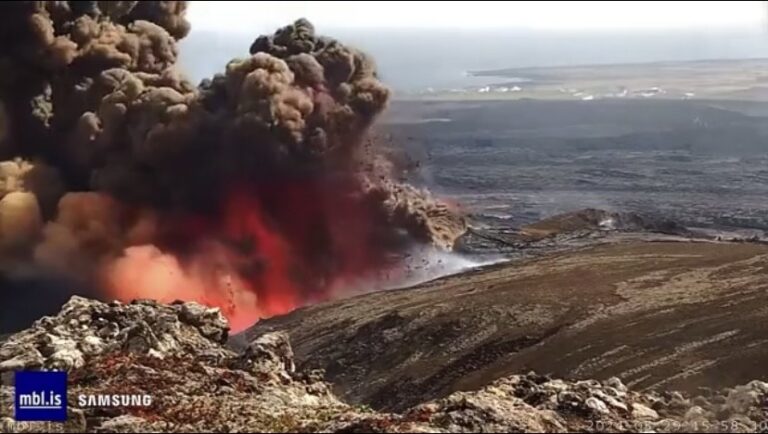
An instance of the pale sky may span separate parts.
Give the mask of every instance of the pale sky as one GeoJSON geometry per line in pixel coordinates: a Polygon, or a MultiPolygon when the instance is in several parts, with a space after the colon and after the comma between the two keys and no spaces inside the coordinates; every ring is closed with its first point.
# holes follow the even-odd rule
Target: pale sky
{"type": "Polygon", "coordinates": [[[717,28],[746,28],[757,29],[763,27],[768,16],[766,2],[723,1],[701,2],[670,1],[594,2],[530,2],[444,1],[434,2],[412,1],[263,1],[251,2],[229,1],[192,1],[188,13],[193,29],[240,33],[280,27],[300,17],[306,17],[317,26],[325,29],[352,28],[510,28],[552,30],[659,29],[717,28]]]}

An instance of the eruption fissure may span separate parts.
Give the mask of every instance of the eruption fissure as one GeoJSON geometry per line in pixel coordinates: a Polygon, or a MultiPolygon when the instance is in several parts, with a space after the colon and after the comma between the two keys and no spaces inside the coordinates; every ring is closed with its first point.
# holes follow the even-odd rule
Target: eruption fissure
{"type": "Polygon", "coordinates": [[[103,298],[153,298],[161,301],[194,300],[221,307],[237,330],[262,317],[284,313],[300,305],[338,295],[338,284],[402,265],[399,258],[416,242],[448,250],[466,227],[462,218],[427,192],[394,180],[394,168],[380,156],[369,130],[387,104],[390,92],[379,80],[370,57],[335,40],[316,35],[313,26],[304,19],[254,41],[247,56],[232,60],[219,74],[195,87],[176,69],[177,41],[189,32],[185,1],[47,2],[0,3],[0,156],[9,160],[0,164],[0,265],[4,269],[27,263],[96,287],[103,298]]]}

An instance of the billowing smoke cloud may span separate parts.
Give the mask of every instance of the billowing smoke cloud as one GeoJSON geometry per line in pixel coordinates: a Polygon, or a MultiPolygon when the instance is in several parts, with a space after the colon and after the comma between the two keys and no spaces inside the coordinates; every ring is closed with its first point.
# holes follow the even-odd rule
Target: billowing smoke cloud
{"type": "Polygon", "coordinates": [[[337,41],[316,35],[312,24],[302,19],[270,36],[258,36],[242,59],[234,59],[217,75],[195,87],[176,69],[177,41],[189,32],[185,2],[45,2],[3,2],[0,6],[0,158],[8,160],[0,164],[0,264],[4,269],[26,263],[93,284],[108,298],[148,297],[168,301],[187,298],[221,306],[239,328],[262,316],[281,313],[334,293],[335,282],[400,265],[398,257],[416,242],[448,249],[465,229],[463,219],[425,191],[394,181],[392,165],[378,156],[368,130],[387,104],[390,92],[378,79],[370,57],[337,41]]]}

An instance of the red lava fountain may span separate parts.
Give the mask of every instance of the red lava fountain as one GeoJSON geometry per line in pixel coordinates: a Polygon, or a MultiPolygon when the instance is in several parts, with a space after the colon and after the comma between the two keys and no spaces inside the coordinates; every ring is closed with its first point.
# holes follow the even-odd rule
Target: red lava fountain
{"type": "MultiPolygon", "coordinates": [[[[171,222],[175,227],[163,231],[174,235],[166,248],[151,244],[127,247],[122,256],[104,267],[103,278],[109,297],[124,301],[140,298],[149,298],[161,301],[190,300],[221,308],[230,321],[233,331],[240,331],[260,319],[289,312],[304,304],[338,296],[340,284],[395,266],[382,252],[377,252],[373,214],[351,191],[332,197],[320,193],[323,188],[317,183],[296,183],[281,186],[256,189],[237,188],[224,201],[221,212],[214,217],[173,218],[171,222]],[[179,240],[188,247],[179,250],[179,240]],[[184,254],[172,253],[184,249],[184,254]]],[[[339,185],[333,185],[334,192],[346,191],[339,185]]]]}

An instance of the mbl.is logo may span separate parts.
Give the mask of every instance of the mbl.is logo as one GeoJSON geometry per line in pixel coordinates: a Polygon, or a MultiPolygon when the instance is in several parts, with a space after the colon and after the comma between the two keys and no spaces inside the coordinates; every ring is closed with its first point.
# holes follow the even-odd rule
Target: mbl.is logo
{"type": "Polygon", "coordinates": [[[15,372],[15,420],[20,421],[65,421],[67,409],[67,374],[63,372],[15,372]]]}

